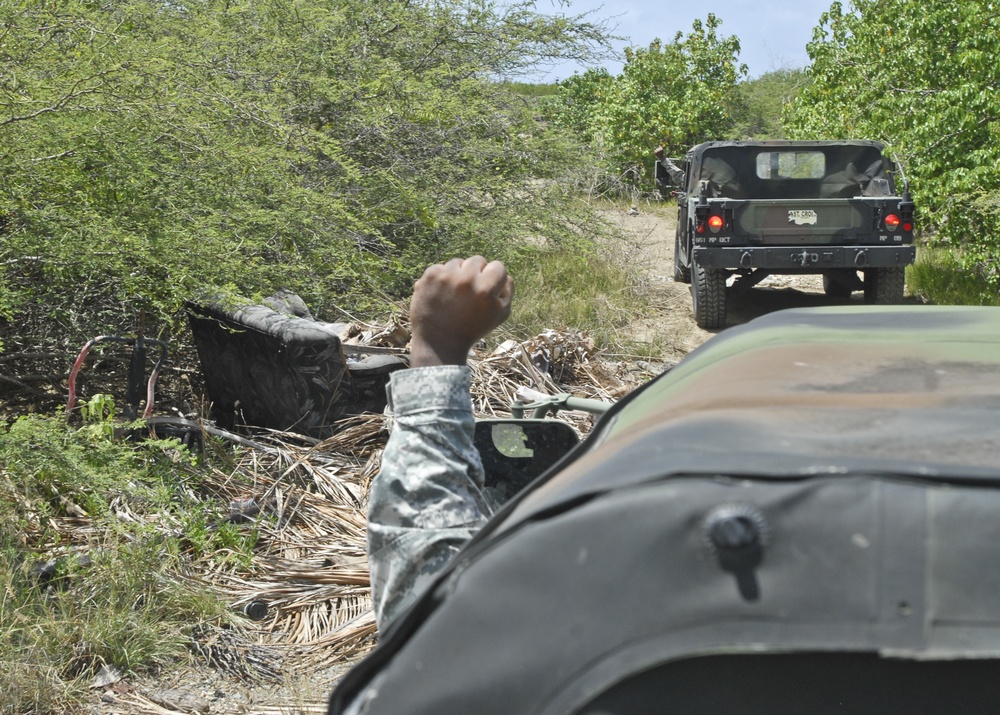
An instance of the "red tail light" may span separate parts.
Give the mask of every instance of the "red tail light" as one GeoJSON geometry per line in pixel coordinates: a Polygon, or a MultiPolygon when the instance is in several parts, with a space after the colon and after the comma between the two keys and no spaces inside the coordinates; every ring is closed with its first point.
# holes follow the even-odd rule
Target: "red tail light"
{"type": "Polygon", "coordinates": [[[900,224],[900,220],[898,216],[894,214],[888,214],[884,220],[885,225],[888,230],[893,231],[897,230],[900,224]]]}
{"type": "Polygon", "coordinates": [[[913,224],[908,222],[904,222],[902,225],[903,231],[908,232],[912,231],[913,229],[913,224]]]}
{"type": "Polygon", "coordinates": [[[714,232],[718,232],[724,225],[724,221],[722,217],[717,215],[709,216],[708,225],[710,229],[714,232]]]}

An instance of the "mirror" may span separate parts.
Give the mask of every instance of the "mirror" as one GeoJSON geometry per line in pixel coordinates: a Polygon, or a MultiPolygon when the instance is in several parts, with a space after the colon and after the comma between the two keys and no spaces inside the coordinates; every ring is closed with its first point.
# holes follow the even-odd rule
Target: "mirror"
{"type": "Polygon", "coordinates": [[[546,470],[579,443],[579,438],[573,429],[563,421],[550,419],[504,419],[476,421],[474,443],[481,456],[485,474],[485,485],[501,503],[508,500],[546,470]]]}

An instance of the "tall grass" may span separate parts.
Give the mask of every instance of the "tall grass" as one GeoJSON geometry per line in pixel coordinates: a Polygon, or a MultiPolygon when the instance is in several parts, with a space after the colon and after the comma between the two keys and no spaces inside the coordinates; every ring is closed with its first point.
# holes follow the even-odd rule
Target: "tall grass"
{"type": "Polygon", "coordinates": [[[952,249],[925,247],[918,250],[918,260],[907,270],[907,283],[910,293],[920,297],[930,303],[946,305],[1000,305],[1000,291],[995,281],[991,281],[982,270],[964,265],[961,254],[952,249]]]}
{"type": "Polygon", "coordinates": [[[184,502],[185,472],[163,454],[164,443],[138,445],[110,441],[102,422],[71,430],[63,418],[30,417],[0,428],[0,714],[66,713],[85,696],[88,683],[100,666],[112,666],[123,672],[149,670],[186,654],[189,627],[223,613],[218,600],[183,579],[185,552],[192,548],[181,532],[176,539],[157,535],[141,516],[150,514],[169,519],[184,502]],[[112,503],[126,505],[118,517],[112,503]]]}
{"type": "Polygon", "coordinates": [[[638,311],[644,310],[644,302],[629,268],[600,253],[585,255],[561,249],[536,252],[529,261],[509,267],[516,280],[516,298],[507,329],[520,335],[534,335],[547,328],[585,330],[600,344],[613,344],[618,340],[620,328],[627,324],[638,311]]]}

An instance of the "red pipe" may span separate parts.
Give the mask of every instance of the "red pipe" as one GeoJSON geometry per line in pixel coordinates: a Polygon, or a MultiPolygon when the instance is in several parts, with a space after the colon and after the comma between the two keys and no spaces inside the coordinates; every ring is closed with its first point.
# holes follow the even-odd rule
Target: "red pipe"
{"type": "Polygon", "coordinates": [[[99,336],[92,339],[85,344],[75,361],[70,373],[68,381],[69,395],[66,409],[67,417],[75,406],[76,398],[76,377],[82,367],[84,361],[92,347],[111,336],[99,336]]]}
{"type": "MultiPolygon", "coordinates": [[[[76,400],[76,379],[90,350],[97,344],[107,340],[112,340],[128,344],[134,344],[136,339],[107,335],[102,335],[92,339],[85,344],[75,361],[71,370],[68,381],[69,394],[66,409],[67,417],[75,406],[76,400]]],[[[147,402],[141,419],[146,419],[151,415],[155,402],[155,384],[165,359],[166,347],[164,343],[158,340],[139,338],[142,342],[157,344],[161,349],[161,353],[154,366],[147,383],[146,398],[147,402]]]]}

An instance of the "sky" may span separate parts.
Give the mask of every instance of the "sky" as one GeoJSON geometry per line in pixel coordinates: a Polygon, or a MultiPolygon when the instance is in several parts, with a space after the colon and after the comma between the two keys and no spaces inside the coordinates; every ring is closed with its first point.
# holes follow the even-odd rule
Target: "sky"
{"type": "MultiPolygon", "coordinates": [[[[740,61],[748,66],[751,79],[774,69],[806,67],[809,63],[806,46],[822,13],[829,9],[832,0],[703,0],[692,2],[669,0],[572,0],[567,8],[556,0],[537,0],[536,10],[548,14],[577,14],[594,10],[594,18],[607,18],[618,28],[613,34],[625,36],[627,41],[616,43],[619,58],[625,46],[646,46],[657,37],[669,43],[678,31],[689,32],[695,19],[705,20],[710,12],[723,20],[720,30],[722,36],[738,35],[741,44],[740,61]]],[[[552,81],[565,78],[585,68],[567,64],[555,67],[537,81],[552,81]]],[[[621,60],[604,63],[612,75],[621,72],[621,60]]]]}

